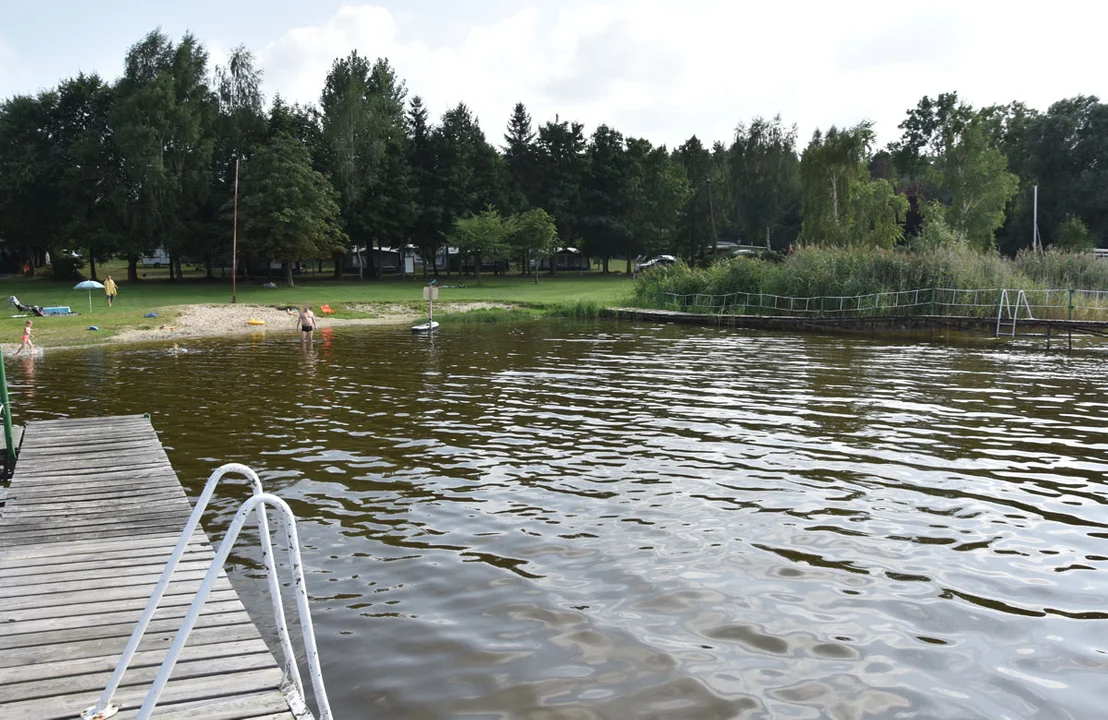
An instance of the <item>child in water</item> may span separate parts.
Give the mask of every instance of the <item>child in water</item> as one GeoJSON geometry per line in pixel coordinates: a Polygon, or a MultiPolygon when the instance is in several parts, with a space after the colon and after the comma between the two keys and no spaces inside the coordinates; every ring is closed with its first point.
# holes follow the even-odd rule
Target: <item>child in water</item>
{"type": "Polygon", "coordinates": [[[186,353],[189,351],[183,348],[179,348],[178,343],[174,343],[172,347],[169,352],[174,355],[186,353]]]}
{"type": "Polygon", "coordinates": [[[32,320],[27,320],[23,332],[21,340],[21,344],[15,355],[21,354],[25,348],[30,348],[31,353],[33,354],[34,348],[31,338],[32,326],[32,320]]]}

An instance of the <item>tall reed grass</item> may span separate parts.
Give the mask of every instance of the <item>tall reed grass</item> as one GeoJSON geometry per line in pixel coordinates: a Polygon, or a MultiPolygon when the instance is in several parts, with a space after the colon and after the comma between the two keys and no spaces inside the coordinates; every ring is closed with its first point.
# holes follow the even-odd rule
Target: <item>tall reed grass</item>
{"type": "Polygon", "coordinates": [[[1108,290],[1108,263],[1085,254],[1050,251],[1038,254],[1022,253],[1013,260],[960,247],[946,247],[926,251],[822,248],[802,248],[779,263],[744,256],[726,260],[702,269],[695,269],[679,263],[647,272],[635,282],[633,294],[636,304],[646,307],[658,306],[664,293],[720,295],[745,292],[797,297],[844,296],[929,288],[976,289],[1006,288],[1031,290],[1073,288],[1092,290],[1108,290]]]}

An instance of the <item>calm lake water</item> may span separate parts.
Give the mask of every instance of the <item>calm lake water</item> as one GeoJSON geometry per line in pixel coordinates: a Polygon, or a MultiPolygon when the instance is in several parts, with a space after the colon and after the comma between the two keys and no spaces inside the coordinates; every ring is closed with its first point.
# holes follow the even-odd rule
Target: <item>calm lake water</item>
{"type": "MultiPolygon", "coordinates": [[[[1108,353],[1058,354],[654,325],[536,323],[513,328],[447,326],[432,340],[399,328],[325,330],[313,349],[301,349],[290,334],[192,343],[188,355],[168,357],[164,346],[103,348],[8,362],[18,420],[150,412],[177,472],[193,497],[211,470],[227,460],[248,463],[297,511],[326,682],[337,717],[575,720],[641,718],[1104,718],[1108,683],[1108,353]]],[[[253,548],[239,550],[231,577],[262,625],[268,624],[253,548]]],[[[246,492],[239,483],[223,491],[204,525],[218,538],[246,492]]]]}

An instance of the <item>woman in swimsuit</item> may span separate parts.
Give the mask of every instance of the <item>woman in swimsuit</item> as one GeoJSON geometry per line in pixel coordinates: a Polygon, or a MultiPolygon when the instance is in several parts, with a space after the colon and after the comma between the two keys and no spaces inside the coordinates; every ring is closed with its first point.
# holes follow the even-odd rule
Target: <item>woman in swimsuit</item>
{"type": "Polygon", "coordinates": [[[303,308],[299,314],[299,322],[301,330],[301,341],[310,343],[312,340],[313,332],[316,326],[316,319],[308,304],[304,304],[303,308]]]}
{"type": "Polygon", "coordinates": [[[33,354],[34,348],[31,338],[32,325],[32,321],[28,320],[25,325],[21,340],[21,344],[15,355],[20,355],[25,348],[30,348],[31,353],[33,354]]]}

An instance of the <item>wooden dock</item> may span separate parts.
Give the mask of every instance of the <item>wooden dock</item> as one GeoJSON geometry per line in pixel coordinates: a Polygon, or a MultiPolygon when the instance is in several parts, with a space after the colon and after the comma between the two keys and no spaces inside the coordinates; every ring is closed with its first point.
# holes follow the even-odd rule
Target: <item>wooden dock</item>
{"type": "MultiPolygon", "coordinates": [[[[119,417],[29,422],[25,427],[19,459],[0,516],[0,717],[73,720],[98,700],[192,509],[149,420],[144,416],[119,417]]],[[[293,719],[281,690],[282,673],[226,576],[221,574],[157,706],[155,718],[249,719],[293,719]]],[[[133,719],[214,554],[205,532],[197,529],[114,700],[123,708],[116,717],[133,719]]]]}

